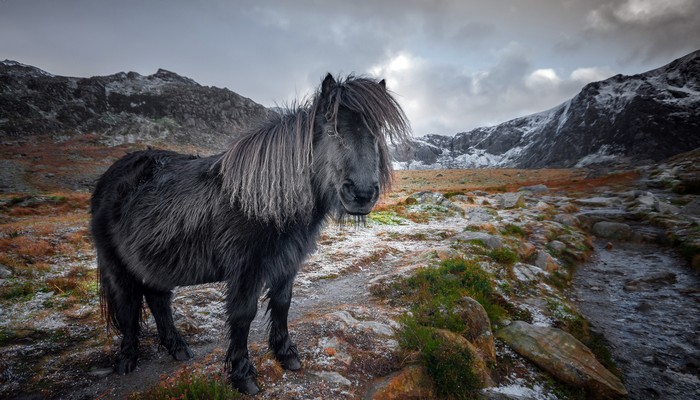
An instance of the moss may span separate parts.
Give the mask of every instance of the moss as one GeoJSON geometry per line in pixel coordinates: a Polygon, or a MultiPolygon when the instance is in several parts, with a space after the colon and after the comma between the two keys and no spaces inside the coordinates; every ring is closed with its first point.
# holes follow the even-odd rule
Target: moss
{"type": "Polygon", "coordinates": [[[406,224],[406,220],[398,215],[395,211],[389,210],[383,211],[372,212],[368,215],[368,219],[373,222],[384,225],[402,225],[406,224]]]}
{"type": "Polygon", "coordinates": [[[479,226],[475,225],[469,225],[465,227],[463,231],[477,232],[481,231],[481,228],[479,226]]]}
{"type": "Polygon", "coordinates": [[[460,191],[450,191],[445,193],[444,194],[445,198],[450,199],[455,196],[459,195],[463,195],[464,193],[460,191]]]}

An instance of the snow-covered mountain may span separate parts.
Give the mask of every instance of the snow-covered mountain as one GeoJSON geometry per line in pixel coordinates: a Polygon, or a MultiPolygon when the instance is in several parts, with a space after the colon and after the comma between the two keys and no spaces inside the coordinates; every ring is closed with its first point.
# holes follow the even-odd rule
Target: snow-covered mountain
{"type": "Polygon", "coordinates": [[[203,86],[190,79],[160,68],[155,74],[145,76],[132,72],[86,78],[56,76],[32,66],[7,60],[0,63],[0,139],[24,138],[38,134],[71,135],[77,133],[95,133],[109,144],[137,141],[151,142],[166,141],[215,149],[224,145],[238,131],[271,111],[256,103],[227,89],[203,86]]]}
{"type": "Polygon", "coordinates": [[[399,168],[459,168],[514,167],[525,168],[582,166],[603,161],[615,161],[623,159],[632,162],[647,160],[657,161],[679,153],[700,147],[700,49],[657,69],[633,76],[617,75],[606,80],[588,84],[575,97],[550,110],[511,120],[495,126],[480,128],[450,136],[429,135],[416,139],[413,146],[395,149],[394,154],[399,168]]]}

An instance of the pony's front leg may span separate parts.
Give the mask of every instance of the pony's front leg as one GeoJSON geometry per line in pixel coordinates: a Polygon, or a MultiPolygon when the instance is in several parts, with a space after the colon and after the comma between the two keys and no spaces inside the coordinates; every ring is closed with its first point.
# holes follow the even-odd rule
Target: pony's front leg
{"type": "Polygon", "coordinates": [[[270,313],[270,328],[268,344],[283,368],[291,370],[297,370],[301,368],[301,364],[296,346],[291,340],[288,333],[288,312],[291,302],[294,277],[293,276],[270,288],[267,296],[269,300],[267,311],[270,313]]]}
{"type": "Polygon", "coordinates": [[[249,358],[247,344],[250,327],[257,311],[258,291],[240,287],[230,286],[227,298],[227,306],[230,342],[226,357],[226,363],[229,370],[229,377],[233,387],[243,394],[255,395],[260,390],[255,380],[257,373],[249,358]]]}

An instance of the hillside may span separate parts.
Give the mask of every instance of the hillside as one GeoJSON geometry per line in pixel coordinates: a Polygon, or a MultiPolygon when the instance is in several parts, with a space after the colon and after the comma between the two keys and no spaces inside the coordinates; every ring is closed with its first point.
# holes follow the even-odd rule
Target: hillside
{"type": "Polygon", "coordinates": [[[511,120],[495,126],[479,128],[453,136],[429,135],[417,139],[412,149],[396,149],[395,154],[402,167],[417,168],[468,168],[501,167],[530,168],[583,166],[602,161],[656,161],[700,147],[700,51],[696,51],[657,69],[633,76],[617,75],[603,81],[588,84],[573,98],[550,110],[511,120]]]}
{"type": "Polygon", "coordinates": [[[145,76],[132,72],[86,78],[56,76],[32,66],[8,60],[0,62],[0,140],[6,142],[50,133],[55,138],[69,137],[78,134],[96,134],[103,144],[112,145],[138,142],[159,143],[164,142],[213,149],[220,148],[237,131],[270,112],[264,107],[227,89],[203,86],[190,79],[160,68],[155,74],[145,76]]]}

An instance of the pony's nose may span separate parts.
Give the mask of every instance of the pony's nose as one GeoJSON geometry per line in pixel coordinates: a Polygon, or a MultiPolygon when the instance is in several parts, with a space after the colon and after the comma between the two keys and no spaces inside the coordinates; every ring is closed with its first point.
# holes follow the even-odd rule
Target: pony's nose
{"type": "Polygon", "coordinates": [[[360,185],[349,179],[348,179],[342,184],[341,195],[346,202],[359,207],[364,207],[377,200],[379,192],[379,187],[378,182],[373,182],[369,184],[360,185]]]}

